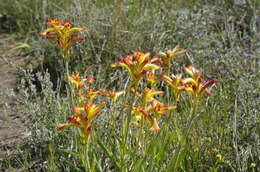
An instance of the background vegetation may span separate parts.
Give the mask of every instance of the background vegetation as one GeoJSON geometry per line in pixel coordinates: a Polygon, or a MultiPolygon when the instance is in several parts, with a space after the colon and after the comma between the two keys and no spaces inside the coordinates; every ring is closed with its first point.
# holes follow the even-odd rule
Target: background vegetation
{"type": "MultiPolygon", "coordinates": [[[[15,32],[19,38],[24,38],[24,43],[29,46],[23,50],[34,57],[40,66],[33,66],[32,70],[24,70],[18,94],[22,112],[28,116],[27,125],[32,133],[27,145],[21,146],[21,157],[15,165],[7,160],[3,162],[8,166],[19,166],[27,170],[33,170],[42,169],[48,171],[78,171],[82,170],[79,160],[64,150],[74,150],[72,139],[76,136],[70,130],[58,135],[56,131],[56,126],[65,121],[70,112],[70,108],[64,97],[64,84],[61,77],[63,69],[59,51],[53,45],[39,37],[36,33],[46,28],[46,19],[53,18],[71,21],[77,26],[86,26],[89,30],[82,34],[87,39],[75,45],[73,52],[73,59],[70,65],[72,71],[79,71],[89,76],[93,76],[98,81],[92,86],[98,88],[112,88],[123,89],[127,80],[126,73],[119,69],[112,69],[109,65],[121,57],[129,54],[134,50],[154,53],[171,49],[177,44],[189,50],[189,56],[182,56],[175,59],[173,65],[174,71],[179,72],[184,65],[193,64],[198,68],[203,70],[206,78],[216,77],[219,81],[213,89],[213,95],[207,99],[205,109],[201,110],[202,115],[193,129],[192,134],[189,138],[189,147],[185,149],[178,171],[260,171],[259,163],[260,146],[259,131],[260,122],[259,113],[260,101],[259,68],[260,38],[260,2],[256,0],[236,1],[218,0],[214,1],[206,0],[187,0],[163,1],[153,0],[146,1],[138,0],[94,0],[90,1],[78,0],[45,0],[41,1],[31,0],[0,0],[0,10],[9,19],[1,22],[5,31],[15,32]]],[[[166,170],[188,122],[185,107],[189,105],[184,103],[181,109],[171,114],[169,118],[175,118],[179,126],[166,121],[168,125],[162,126],[161,132],[154,136],[149,136],[150,142],[154,141],[154,153],[163,150],[159,157],[152,157],[152,150],[149,156],[141,158],[137,155],[133,155],[133,159],[126,162],[130,170],[135,171],[167,171],[166,170]]],[[[102,139],[110,152],[116,153],[113,141],[114,134],[108,134],[110,129],[107,120],[109,116],[109,106],[95,122],[95,130],[89,150],[90,163],[95,171],[111,171],[115,168],[113,160],[104,150],[98,139],[102,139]]]]}

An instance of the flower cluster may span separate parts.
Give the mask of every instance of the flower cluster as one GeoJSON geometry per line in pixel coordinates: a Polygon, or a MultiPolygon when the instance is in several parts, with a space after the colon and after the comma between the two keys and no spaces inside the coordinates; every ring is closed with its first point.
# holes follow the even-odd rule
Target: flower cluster
{"type": "Polygon", "coordinates": [[[173,94],[175,96],[176,100],[179,100],[179,96],[182,91],[186,91],[190,93],[192,96],[197,98],[200,97],[205,93],[210,96],[211,94],[211,92],[207,89],[216,82],[217,82],[217,79],[213,78],[206,82],[204,82],[204,80],[201,75],[203,74],[197,69],[193,66],[189,66],[184,68],[184,73],[188,75],[190,77],[186,78],[182,78],[182,74],[174,75],[173,75],[170,77],[163,75],[163,78],[166,83],[172,88],[173,94]]]}
{"type": "Polygon", "coordinates": [[[94,104],[93,101],[95,97],[99,95],[111,98],[115,104],[117,99],[120,95],[124,94],[124,91],[114,92],[116,91],[103,89],[95,90],[91,88],[85,88],[86,84],[91,83],[95,81],[93,77],[87,77],[83,79],[81,77],[79,72],[75,72],[74,74],[68,76],[67,79],[68,82],[72,83],[76,92],[76,94],[77,102],[78,106],[73,106],[71,109],[73,115],[68,117],[67,122],[67,123],[59,125],[57,129],[59,133],[60,132],[67,128],[74,126],[80,129],[83,142],[85,145],[88,141],[93,127],[91,123],[94,118],[99,115],[102,109],[107,103],[108,102],[102,102],[98,104],[94,104]]]}
{"type": "Polygon", "coordinates": [[[160,129],[158,123],[158,118],[162,116],[165,116],[167,111],[174,110],[176,109],[176,106],[167,106],[163,103],[154,98],[154,96],[164,94],[164,92],[162,91],[157,91],[153,89],[147,88],[145,88],[142,94],[138,93],[136,94],[139,98],[139,102],[140,106],[134,107],[132,107],[132,112],[134,115],[133,125],[140,126],[141,130],[144,126],[151,126],[150,129],[153,132],[158,132],[160,129]]]}
{"type": "Polygon", "coordinates": [[[93,126],[91,125],[91,121],[99,114],[102,109],[106,104],[106,102],[102,102],[99,104],[93,104],[86,102],[85,102],[84,106],[73,106],[72,108],[73,116],[69,116],[67,120],[68,120],[66,124],[60,124],[57,129],[59,133],[60,132],[67,128],[74,126],[79,128],[80,129],[83,140],[84,145],[85,144],[87,143],[91,133],[93,126]]]}
{"type": "MultiPolygon", "coordinates": [[[[162,80],[172,88],[172,93],[176,101],[179,101],[181,92],[185,91],[189,93],[194,97],[200,97],[204,94],[211,95],[211,94],[208,88],[218,80],[214,78],[206,82],[204,80],[201,72],[192,66],[184,67],[184,73],[189,77],[183,78],[183,74],[170,75],[171,67],[171,61],[177,56],[188,53],[188,50],[180,50],[180,46],[178,45],[172,50],[158,53],[156,57],[151,57],[151,53],[145,53],[137,51],[125,57],[121,58],[118,62],[111,64],[112,67],[124,67],[128,72],[131,79],[131,84],[129,88],[133,90],[132,92],[138,97],[138,105],[132,106],[130,110],[134,117],[133,124],[140,126],[142,131],[145,126],[149,126],[151,131],[156,132],[160,130],[158,123],[158,118],[165,115],[168,111],[176,109],[176,106],[168,106],[156,99],[155,97],[164,93],[163,91],[157,91],[157,85],[160,80],[162,80]],[[142,91],[138,92],[138,88],[145,77],[147,82],[142,83],[142,91]]],[[[93,83],[95,78],[89,77],[81,79],[79,72],[75,72],[74,74],[67,76],[67,81],[73,85],[76,93],[77,102],[78,106],[73,106],[72,109],[73,116],[68,117],[67,123],[59,126],[57,131],[62,131],[66,128],[73,126],[80,128],[81,134],[85,143],[86,143],[93,128],[91,122],[100,112],[107,102],[102,102],[98,104],[93,103],[94,98],[98,95],[110,98],[113,102],[115,104],[119,95],[126,93],[123,91],[118,91],[102,89],[97,90],[84,88],[87,83],[93,83]]],[[[39,34],[47,37],[47,39],[53,41],[59,45],[62,54],[67,65],[68,65],[70,50],[71,46],[76,42],[85,38],[74,35],[86,29],[83,27],[73,27],[71,22],[67,21],[63,22],[57,19],[50,19],[47,23],[49,28],[39,33],[39,34]]]]}
{"type": "Polygon", "coordinates": [[[75,36],[75,34],[84,30],[86,30],[86,28],[84,27],[72,27],[72,23],[68,21],[65,21],[63,22],[57,19],[49,19],[47,23],[47,25],[50,27],[38,33],[41,34],[39,35],[46,36],[48,40],[53,41],[56,43],[57,43],[60,48],[62,54],[65,61],[69,61],[69,51],[72,45],[76,42],[82,40],[84,40],[84,37],[79,36],[75,36]]]}
{"type": "Polygon", "coordinates": [[[96,104],[92,103],[95,96],[97,96],[100,92],[99,90],[95,91],[94,89],[84,89],[84,86],[88,83],[92,83],[95,81],[93,77],[86,77],[85,79],[81,79],[80,74],[79,72],[75,72],[75,73],[67,77],[68,82],[72,83],[76,91],[77,102],[80,106],[73,106],[71,109],[73,116],[69,116],[66,124],[62,124],[58,126],[57,130],[60,132],[67,128],[74,126],[80,129],[83,142],[85,145],[87,143],[91,133],[93,126],[91,125],[91,121],[100,113],[103,107],[107,104],[106,102],[102,102],[98,104],[96,104]]]}
{"type": "Polygon", "coordinates": [[[178,44],[173,50],[169,50],[165,52],[161,52],[157,54],[158,56],[162,58],[163,62],[163,66],[165,70],[165,73],[169,74],[171,66],[171,61],[176,57],[180,55],[188,53],[188,51],[186,50],[180,50],[180,46],[178,44]]]}
{"type": "Polygon", "coordinates": [[[213,78],[206,82],[204,82],[204,80],[201,75],[202,73],[194,67],[193,66],[189,66],[184,68],[184,72],[190,76],[191,77],[183,79],[183,83],[187,92],[191,93],[191,95],[195,97],[199,97],[203,94],[206,93],[209,97],[211,94],[211,93],[208,89],[210,86],[217,82],[217,79],[215,78],[213,78]]]}
{"type": "Polygon", "coordinates": [[[195,98],[201,97],[205,93],[210,96],[211,94],[208,88],[212,85],[218,81],[214,78],[209,80],[210,81],[204,82],[202,75],[202,73],[193,66],[189,66],[184,68],[184,73],[189,76],[187,78],[183,78],[183,74],[180,74],[168,76],[171,66],[171,61],[173,58],[182,54],[186,54],[188,50],[180,50],[180,46],[177,45],[172,51],[168,51],[165,53],[162,52],[158,53],[156,57],[150,59],[150,53],[135,52],[132,54],[120,59],[120,61],[115,63],[110,66],[115,67],[124,67],[128,72],[133,83],[134,84],[130,85],[135,87],[132,92],[139,97],[139,106],[132,107],[132,114],[134,114],[134,124],[139,126],[143,129],[144,125],[153,126],[149,129],[155,132],[159,131],[158,120],[157,120],[160,116],[165,115],[167,111],[176,109],[176,106],[167,106],[153,97],[156,95],[163,94],[163,91],[155,91],[158,82],[162,80],[168,85],[172,88],[172,93],[176,101],[179,101],[181,92],[185,91],[191,94],[195,98]],[[143,93],[139,93],[137,87],[139,83],[144,76],[146,76],[147,86],[150,86],[150,88],[143,89],[143,93]],[[161,74],[155,73],[155,71],[162,71],[161,74]]]}
{"type": "Polygon", "coordinates": [[[110,66],[115,67],[122,67],[126,68],[129,73],[131,79],[133,84],[132,85],[136,87],[138,86],[142,77],[150,70],[157,70],[161,68],[155,63],[161,62],[159,60],[161,59],[157,58],[150,59],[150,53],[134,52],[134,53],[125,57],[121,58],[119,62],[114,63],[110,66]]]}

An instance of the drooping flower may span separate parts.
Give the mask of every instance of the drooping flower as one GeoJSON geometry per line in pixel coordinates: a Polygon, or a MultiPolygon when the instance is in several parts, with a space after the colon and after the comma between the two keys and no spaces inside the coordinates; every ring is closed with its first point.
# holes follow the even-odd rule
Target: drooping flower
{"type": "Polygon", "coordinates": [[[151,100],[153,101],[150,101],[151,106],[147,108],[150,110],[153,110],[154,112],[154,116],[157,118],[161,116],[167,115],[166,114],[167,112],[171,110],[174,110],[178,107],[176,106],[168,106],[161,102],[155,99],[151,100]]]}

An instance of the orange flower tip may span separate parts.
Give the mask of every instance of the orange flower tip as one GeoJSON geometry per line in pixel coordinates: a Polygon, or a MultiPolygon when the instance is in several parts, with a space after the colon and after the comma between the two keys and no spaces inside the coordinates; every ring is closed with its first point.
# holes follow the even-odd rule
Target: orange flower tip
{"type": "Polygon", "coordinates": [[[102,102],[100,103],[104,105],[108,104],[109,103],[104,101],[102,102]]]}
{"type": "Polygon", "coordinates": [[[73,106],[71,109],[72,112],[78,114],[80,114],[82,112],[82,108],[81,107],[73,106]]]}
{"type": "Polygon", "coordinates": [[[65,128],[65,127],[64,123],[63,125],[61,125],[57,127],[57,131],[60,132],[65,128]]]}
{"type": "Polygon", "coordinates": [[[56,35],[58,33],[54,32],[47,32],[47,35],[51,36],[52,35],[56,35]]]}
{"type": "Polygon", "coordinates": [[[88,83],[92,83],[96,81],[95,80],[93,77],[90,76],[86,78],[86,79],[88,83]]]}
{"type": "Polygon", "coordinates": [[[76,93],[76,96],[78,97],[82,97],[84,96],[80,93],[76,93]]]}
{"type": "Polygon", "coordinates": [[[211,79],[204,84],[202,88],[202,91],[212,85],[217,82],[217,79],[215,78],[213,78],[211,79]]]}
{"type": "Polygon", "coordinates": [[[47,23],[53,23],[51,24],[56,23],[61,23],[61,21],[55,18],[51,19],[48,19],[47,23]]]}
{"type": "Polygon", "coordinates": [[[62,25],[68,28],[70,28],[72,26],[72,22],[66,21],[65,22],[64,21],[62,25]]]}
{"type": "Polygon", "coordinates": [[[76,40],[85,40],[85,38],[81,36],[74,36],[73,39],[76,40]]]}
{"type": "Polygon", "coordinates": [[[89,132],[91,132],[93,130],[93,126],[89,125],[91,126],[87,126],[86,130],[89,132]]]}
{"type": "Polygon", "coordinates": [[[42,35],[40,36],[46,35],[46,32],[42,31],[37,33],[39,34],[37,35],[42,35]]]}
{"type": "Polygon", "coordinates": [[[133,94],[134,93],[136,92],[136,89],[133,87],[131,87],[130,90],[133,94]]]}
{"type": "Polygon", "coordinates": [[[164,63],[164,62],[161,58],[157,57],[154,57],[151,61],[152,64],[158,64],[156,63],[163,65],[164,63]]]}
{"type": "Polygon", "coordinates": [[[75,71],[73,74],[73,76],[78,76],[76,77],[80,76],[80,73],[77,71],[75,71]]]}
{"type": "Polygon", "coordinates": [[[159,132],[160,130],[160,128],[155,127],[157,128],[153,127],[149,130],[155,134],[159,132]]]}

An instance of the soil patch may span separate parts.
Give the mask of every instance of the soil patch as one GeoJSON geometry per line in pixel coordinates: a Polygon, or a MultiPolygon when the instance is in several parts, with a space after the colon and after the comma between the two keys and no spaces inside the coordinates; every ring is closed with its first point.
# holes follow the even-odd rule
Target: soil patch
{"type": "Polygon", "coordinates": [[[16,36],[11,34],[5,34],[1,33],[0,36],[0,171],[9,171],[1,165],[7,159],[11,159],[19,153],[19,148],[23,145],[26,138],[30,136],[30,132],[25,128],[24,121],[26,120],[26,116],[19,113],[17,100],[12,96],[10,96],[13,90],[15,90],[19,81],[18,69],[27,65],[26,60],[28,57],[21,55],[21,49],[19,49],[19,45],[20,41],[15,40],[16,36]]]}

